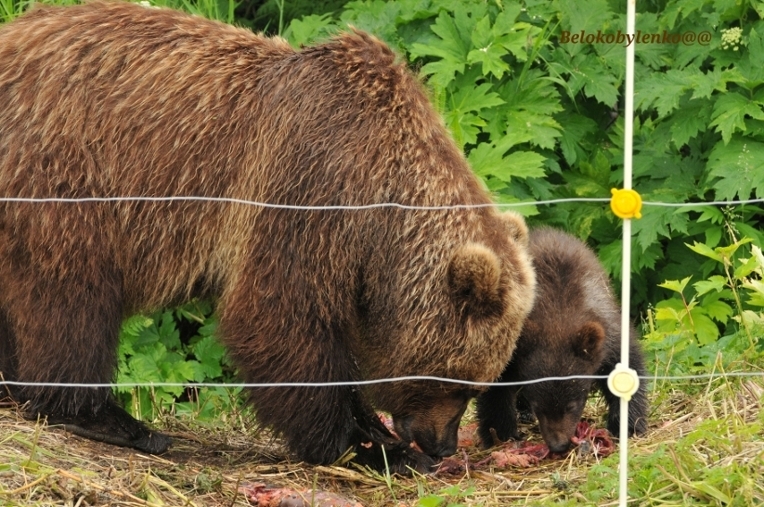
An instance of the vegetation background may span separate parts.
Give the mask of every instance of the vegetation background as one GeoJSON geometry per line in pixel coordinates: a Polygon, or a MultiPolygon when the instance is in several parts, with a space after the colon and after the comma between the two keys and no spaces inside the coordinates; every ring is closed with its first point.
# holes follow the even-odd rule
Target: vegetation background
{"type": "MultiPolygon", "coordinates": [[[[500,204],[532,203],[517,206],[531,225],[550,225],[571,231],[595,249],[618,291],[621,273],[621,222],[608,209],[609,189],[623,185],[623,84],[625,69],[624,43],[564,42],[566,34],[612,35],[625,30],[625,2],[620,0],[503,0],[295,0],[152,0],[151,4],[175,8],[287,38],[296,47],[320,41],[351,25],[372,32],[389,43],[425,79],[433,100],[476,173],[500,204]],[[570,198],[600,199],[592,202],[535,203],[570,198]]],[[[635,79],[634,186],[647,202],[641,219],[633,222],[631,316],[641,324],[650,370],[660,376],[742,371],[764,372],[764,261],[763,202],[714,204],[710,201],[764,199],[764,2],[752,0],[646,0],[638,4],[637,29],[660,40],[636,45],[635,79]]],[[[654,428],[699,419],[690,433],[637,445],[631,464],[630,494],[642,505],[764,505],[764,456],[761,376],[707,380],[653,380],[654,428]]],[[[235,374],[215,336],[216,320],[211,301],[194,301],[182,307],[130,318],[123,325],[118,382],[234,382],[235,374]]],[[[235,388],[118,388],[118,396],[137,416],[151,421],[169,415],[211,425],[223,414],[238,414],[241,409],[235,388]]],[[[554,502],[602,504],[615,496],[617,460],[582,463],[574,481],[560,479],[562,467],[549,474],[554,502]]],[[[426,505],[487,503],[480,484],[432,491],[419,483],[413,492],[398,494],[426,505]]],[[[9,21],[32,4],[26,0],[0,0],[0,20],[9,21]]]]}

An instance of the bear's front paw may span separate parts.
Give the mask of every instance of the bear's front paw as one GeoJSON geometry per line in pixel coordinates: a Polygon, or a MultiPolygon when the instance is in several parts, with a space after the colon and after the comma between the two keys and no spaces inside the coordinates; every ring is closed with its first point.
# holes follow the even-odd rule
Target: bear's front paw
{"type": "Polygon", "coordinates": [[[48,425],[60,426],[74,434],[89,439],[114,445],[133,448],[151,454],[161,454],[168,450],[171,443],[170,437],[150,429],[143,423],[135,419],[112,401],[110,401],[95,414],[89,413],[80,413],[74,416],[66,415],[47,415],[48,425]]]}
{"type": "Polygon", "coordinates": [[[375,441],[363,442],[356,446],[356,456],[354,460],[358,464],[367,466],[383,473],[387,471],[401,475],[410,476],[413,471],[425,474],[434,472],[437,461],[430,456],[414,449],[411,445],[405,442],[389,439],[391,441],[383,443],[375,441]]]}

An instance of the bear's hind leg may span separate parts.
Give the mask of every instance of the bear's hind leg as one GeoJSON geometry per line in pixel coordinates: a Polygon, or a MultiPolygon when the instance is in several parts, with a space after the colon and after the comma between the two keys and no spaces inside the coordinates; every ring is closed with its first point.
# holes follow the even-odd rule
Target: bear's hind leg
{"type": "MultiPolygon", "coordinates": [[[[631,330],[632,336],[629,351],[629,366],[636,371],[640,378],[639,387],[630,400],[628,407],[628,436],[644,434],[647,430],[647,418],[649,407],[645,376],[646,372],[641,348],[638,343],[633,337],[635,331],[631,330]]],[[[607,427],[611,434],[618,437],[620,430],[620,398],[611,392],[605,379],[597,382],[608,406],[608,412],[607,427]]],[[[597,373],[599,375],[609,375],[620,360],[620,347],[616,347],[609,355],[597,373]]]]}
{"type": "MultiPolygon", "coordinates": [[[[47,273],[38,266],[14,266],[10,272],[14,273],[12,297],[5,300],[7,327],[16,338],[16,380],[30,383],[101,384],[108,383],[114,378],[119,329],[122,313],[122,293],[120,277],[115,270],[76,253],[66,260],[65,267],[54,267],[47,273]]],[[[95,440],[134,448],[151,453],[162,453],[171,443],[168,437],[151,431],[142,423],[133,418],[116,404],[109,387],[57,386],[26,385],[20,388],[16,394],[19,402],[25,403],[24,412],[29,419],[46,418],[49,425],[61,425],[73,433],[95,440]]]]}

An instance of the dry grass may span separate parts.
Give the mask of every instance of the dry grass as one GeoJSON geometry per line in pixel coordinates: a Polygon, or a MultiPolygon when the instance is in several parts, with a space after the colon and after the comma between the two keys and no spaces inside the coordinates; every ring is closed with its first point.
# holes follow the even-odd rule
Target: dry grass
{"type": "MultiPolygon", "coordinates": [[[[168,419],[158,423],[176,438],[172,451],[161,457],[149,456],[84,439],[21,419],[13,406],[0,409],[0,505],[51,506],[250,506],[241,486],[262,483],[303,491],[311,489],[332,492],[367,506],[414,505],[429,494],[441,497],[443,506],[458,503],[469,505],[535,505],[562,504],[614,505],[616,455],[603,461],[591,455],[581,456],[574,452],[562,460],[545,460],[533,467],[496,469],[488,467],[455,474],[440,474],[410,478],[386,477],[369,471],[343,467],[311,466],[292,462],[278,441],[264,432],[247,431],[243,420],[225,421],[215,428],[199,422],[168,419]],[[462,493],[472,486],[472,493],[448,497],[443,488],[456,484],[462,493]]],[[[757,484],[764,475],[764,443],[762,410],[764,383],[760,380],[715,380],[692,388],[675,383],[663,385],[653,392],[652,426],[646,437],[631,441],[632,475],[659,474],[654,487],[639,488],[639,497],[633,498],[629,505],[747,505],[741,501],[764,504],[764,489],[757,484]],[[724,474],[741,472],[752,477],[749,491],[738,499],[697,475],[698,467],[724,474]],[[709,420],[718,422],[713,431],[716,438],[707,438],[709,420]]],[[[491,455],[472,446],[461,450],[461,458],[473,464],[491,455]]],[[[593,403],[591,415],[602,406],[593,403]]]]}

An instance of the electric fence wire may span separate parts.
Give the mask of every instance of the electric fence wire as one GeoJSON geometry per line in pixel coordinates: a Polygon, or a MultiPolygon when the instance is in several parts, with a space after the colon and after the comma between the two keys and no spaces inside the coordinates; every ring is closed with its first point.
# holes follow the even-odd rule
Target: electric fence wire
{"type": "MultiPolygon", "coordinates": [[[[433,381],[479,387],[499,387],[522,386],[551,381],[574,380],[603,380],[609,377],[605,375],[584,375],[554,376],[515,382],[479,382],[433,376],[421,376],[413,375],[387,378],[345,381],[313,382],[230,383],[202,382],[198,383],[186,382],[136,382],[114,383],[69,383],[47,382],[29,382],[0,380],[0,386],[37,387],[107,388],[159,387],[260,388],[295,387],[329,387],[362,386],[407,381],[433,381]]],[[[640,376],[640,380],[651,381],[666,380],[670,381],[731,378],[736,377],[764,377],[764,372],[747,371],[749,372],[729,372],[683,375],[648,375],[640,376]]]]}
{"type": "MultiPolygon", "coordinates": [[[[509,203],[463,204],[434,206],[417,206],[390,202],[361,205],[340,205],[314,206],[279,204],[223,197],[189,196],[166,196],[162,197],[140,196],[118,196],[114,197],[94,197],[70,198],[50,197],[46,198],[0,197],[0,202],[13,203],[73,203],[156,202],[213,202],[302,211],[348,211],[384,208],[430,211],[487,208],[491,207],[504,208],[565,203],[608,203],[610,198],[567,198],[509,203]]],[[[68,383],[8,381],[0,379],[0,385],[27,387],[117,388],[148,387],[213,387],[248,388],[347,386],[357,386],[404,381],[436,381],[475,386],[519,386],[548,381],[572,379],[582,379],[603,380],[608,376],[583,376],[575,375],[564,377],[549,377],[517,382],[477,382],[428,376],[409,376],[356,381],[324,382],[229,383],[174,383],[170,382],[134,383],[68,383]]],[[[728,206],[764,203],[764,199],[749,199],[745,200],[715,201],[690,203],[671,203],[652,201],[643,201],[644,206],[685,207],[716,206],[728,206]]],[[[644,380],[691,380],[741,376],[764,377],[764,372],[732,372],[721,374],[704,374],[671,376],[661,375],[639,377],[644,380]]]]}
{"type": "MultiPolygon", "coordinates": [[[[566,203],[609,203],[611,198],[566,198],[532,201],[524,201],[507,203],[462,204],[422,206],[388,202],[357,205],[301,205],[270,203],[229,197],[187,196],[116,196],[114,197],[83,197],[79,198],[47,197],[38,198],[28,197],[0,197],[0,203],[100,203],[123,202],[179,202],[184,201],[213,202],[246,205],[272,209],[282,209],[304,211],[344,211],[365,210],[381,208],[391,208],[409,210],[434,211],[466,209],[491,208],[509,208],[536,205],[546,205],[566,203]]],[[[696,208],[704,206],[730,206],[752,204],[764,204],[764,199],[755,199],[680,203],[672,203],[656,201],[643,201],[643,206],[668,207],[683,207],[696,208]]]]}

